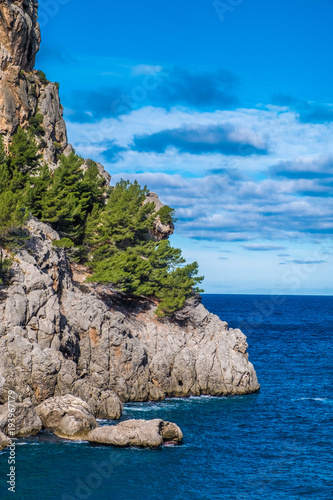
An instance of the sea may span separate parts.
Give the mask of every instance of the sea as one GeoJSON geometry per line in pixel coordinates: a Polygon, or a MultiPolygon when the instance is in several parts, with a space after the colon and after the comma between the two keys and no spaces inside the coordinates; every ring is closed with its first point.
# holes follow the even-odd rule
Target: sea
{"type": "Polygon", "coordinates": [[[37,437],[21,439],[16,442],[16,493],[7,491],[8,449],[0,453],[0,498],[23,500],[215,500],[278,500],[333,499],[333,297],[322,296],[203,295],[203,304],[234,328],[241,328],[248,338],[250,359],[256,369],[261,388],[259,392],[251,395],[218,398],[210,397],[171,399],[156,403],[138,403],[126,404],[122,419],[159,418],[176,422],[184,432],[184,443],[180,446],[167,446],[158,450],[122,449],[90,445],[84,442],[63,441],[46,432],[37,437]]]}

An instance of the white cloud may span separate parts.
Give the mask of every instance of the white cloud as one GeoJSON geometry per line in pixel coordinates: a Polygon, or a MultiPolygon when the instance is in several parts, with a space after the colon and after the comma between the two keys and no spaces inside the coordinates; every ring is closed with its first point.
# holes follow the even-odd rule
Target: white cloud
{"type": "Polygon", "coordinates": [[[105,164],[115,182],[121,178],[137,179],[140,183],[159,193],[162,201],[176,208],[178,217],[177,232],[188,237],[224,241],[265,241],[266,246],[277,240],[310,239],[320,238],[332,230],[333,200],[325,194],[331,187],[319,178],[302,178],[302,170],[322,173],[333,154],[333,124],[314,124],[300,123],[296,114],[284,108],[272,107],[257,109],[240,109],[232,111],[199,112],[182,108],[174,108],[169,111],[160,108],[146,107],[118,119],[105,119],[97,123],[85,124],[69,123],[69,137],[79,153],[95,158],[105,164]],[[138,135],[153,134],[169,129],[218,126],[230,124],[236,141],[253,143],[260,147],[269,143],[269,155],[236,155],[179,153],[175,148],[166,150],[163,154],[133,151],[131,145],[134,137],[138,135]],[[113,163],[103,162],[103,155],[110,147],[113,141],[126,150],[121,152],[113,163]],[[280,171],[286,171],[287,175],[278,175],[280,171]]]}
{"type": "Polygon", "coordinates": [[[132,69],[132,74],[133,76],[150,75],[158,73],[162,71],[164,67],[160,66],[155,66],[142,64],[140,65],[134,66],[132,69]]]}

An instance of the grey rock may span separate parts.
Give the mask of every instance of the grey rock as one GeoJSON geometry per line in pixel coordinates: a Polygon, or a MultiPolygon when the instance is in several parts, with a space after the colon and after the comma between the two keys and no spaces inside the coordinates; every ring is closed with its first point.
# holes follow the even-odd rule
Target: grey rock
{"type": "Polygon", "coordinates": [[[180,443],[183,439],[183,434],[181,430],[176,424],[172,422],[164,421],[162,425],[162,427],[161,431],[164,442],[173,442],[180,443]]]}
{"type": "Polygon", "coordinates": [[[92,430],[96,428],[98,424],[94,417],[88,404],[80,399],[70,395],[65,395],[67,396],[51,398],[45,401],[40,405],[36,407],[36,411],[41,419],[44,428],[53,431],[57,436],[68,439],[82,439],[92,430]]]}
{"type": "Polygon", "coordinates": [[[0,431],[0,451],[1,451],[12,444],[12,442],[10,438],[9,438],[4,434],[0,431]]]}
{"type": "Polygon", "coordinates": [[[43,349],[36,343],[32,343],[28,340],[20,335],[14,333],[10,333],[0,339],[0,371],[2,383],[0,385],[0,403],[5,403],[8,399],[8,390],[16,391],[18,402],[22,402],[27,398],[31,399],[33,404],[38,404],[48,398],[53,396],[57,382],[57,376],[61,366],[62,354],[51,349],[43,349]]]}
{"type": "Polygon", "coordinates": [[[113,426],[105,426],[97,428],[89,433],[86,438],[89,442],[120,447],[131,447],[154,448],[158,448],[166,441],[181,442],[183,438],[182,430],[175,424],[158,419],[152,420],[131,420],[125,421],[113,426]]]}
{"type": "Polygon", "coordinates": [[[81,379],[74,382],[72,391],[74,395],[79,397],[83,400],[87,402],[93,413],[96,418],[105,419],[119,419],[123,413],[123,404],[117,395],[110,390],[102,390],[93,385],[93,383],[87,379],[81,379]]]}
{"type": "Polygon", "coordinates": [[[10,436],[16,438],[36,435],[42,428],[42,423],[34,407],[30,401],[25,401],[22,403],[14,404],[10,405],[10,409],[14,411],[8,411],[8,405],[3,405],[0,409],[0,431],[9,436],[9,430],[11,431],[10,436]]]}

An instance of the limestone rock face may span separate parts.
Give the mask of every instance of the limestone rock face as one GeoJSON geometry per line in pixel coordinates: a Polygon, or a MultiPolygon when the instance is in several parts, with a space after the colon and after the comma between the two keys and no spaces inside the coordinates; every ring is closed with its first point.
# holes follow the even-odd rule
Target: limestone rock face
{"type": "Polygon", "coordinates": [[[33,69],[36,55],[39,49],[41,39],[39,26],[37,20],[38,1],[34,0],[0,0],[0,15],[1,19],[0,28],[0,70],[5,71],[11,66],[16,66],[26,71],[30,71],[33,69]]]}
{"type": "MultiPolygon", "coordinates": [[[[0,133],[8,146],[19,125],[23,128],[29,127],[29,119],[38,114],[42,115],[43,120],[41,124],[45,132],[38,140],[41,146],[40,151],[51,168],[56,168],[59,155],[63,153],[67,155],[74,151],[72,147],[68,142],[66,126],[63,116],[63,110],[59,96],[59,86],[49,81],[34,69],[36,55],[39,49],[41,39],[38,21],[38,2],[34,0],[0,0],[0,133]]],[[[97,164],[100,173],[109,185],[110,177],[101,164],[97,164]]]]}
{"type": "Polygon", "coordinates": [[[99,427],[89,433],[86,438],[89,442],[107,445],[122,447],[158,448],[166,441],[172,441],[179,444],[183,438],[182,432],[177,425],[169,422],[164,422],[158,418],[153,420],[131,420],[125,421],[113,426],[107,426],[99,427]]]}
{"type": "Polygon", "coordinates": [[[80,439],[86,436],[92,430],[96,428],[98,424],[94,417],[88,404],[80,399],[70,395],[65,395],[67,396],[51,398],[35,408],[41,420],[44,428],[52,431],[59,437],[70,439],[80,439]]]}
{"type": "Polygon", "coordinates": [[[43,137],[41,150],[44,155],[45,160],[51,164],[57,164],[57,153],[65,152],[68,147],[66,126],[63,117],[63,110],[60,103],[58,89],[56,85],[45,80],[33,69],[41,38],[39,25],[37,19],[38,2],[34,0],[0,0],[0,134],[3,135],[7,144],[19,126],[26,127],[29,123],[29,119],[37,113],[43,114],[43,126],[45,133],[43,137]]]}
{"type": "Polygon", "coordinates": [[[20,249],[14,257],[8,288],[0,286],[0,404],[7,402],[9,389],[15,391],[19,402],[29,398],[35,406],[49,398],[71,394],[80,397],[89,404],[96,418],[120,418],[122,411],[122,401],[143,401],[206,394],[218,396],[250,393],[259,389],[256,373],[248,358],[246,338],[240,330],[228,329],[228,325],[206,310],[198,299],[188,302],[183,310],[178,312],[175,319],[158,319],[154,313],[156,305],[149,301],[129,301],[106,287],[74,281],[69,263],[63,250],[52,247],[52,241],[59,239],[58,233],[33,218],[26,224],[30,235],[25,247],[20,249]]]}
{"type": "MultiPolygon", "coordinates": [[[[11,436],[16,438],[36,435],[40,431],[42,427],[42,423],[34,407],[30,401],[25,401],[25,402],[14,405],[15,409],[14,416],[14,427],[11,427],[11,436]]],[[[0,405],[0,431],[8,435],[8,408],[6,404],[1,407],[0,405]]]]}
{"type": "Polygon", "coordinates": [[[12,442],[10,438],[9,438],[4,434],[0,431],[0,451],[1,451],[12,444],[12,442]]]}
{"type": "Polygon", "coordinates": [[[89,381],[79,379],[74,383],[72,392],[86,401],[91,409],[96,418],[107,419],[118,419],[122,416],[123,410],[123,404],[115,393],[110,390],[103,390],[95,386],[89,381]]]}

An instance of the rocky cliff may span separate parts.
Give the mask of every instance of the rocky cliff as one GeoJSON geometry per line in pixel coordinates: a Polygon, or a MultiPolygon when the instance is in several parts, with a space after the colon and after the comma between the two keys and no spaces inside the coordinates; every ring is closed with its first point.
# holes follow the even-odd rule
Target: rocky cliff
{"type": "MultiPolygon", "coordinates": [[[[53,242],[59,239],[59,235],[48,226],[32,218],[27,222],[25,243],[19,250],[9,255],[14,261],[7,277],[7,285],[0,285],[0,405],[8,400],[8,391],[15,391],[19,402],[29,399],[35,407],[51,397],[71,394],[87,402],[95,417],[119,418],[122,412],[122,402],[133,401],[159,400],[169,396],[179,397],[206,394],[216,395],[247,394],[259,389],[256,373],[248,359],[246,338],[240,330],[229,329],[227,324],[208,312],[197,298],[191,301],[171,319],[158,319],[154,313],[157,305],[149,299],[133,300],[107,286],[86,284],[87,269],[68,260],[65,251],[54,246],[53,242]]],[[[57,85],[47,82],[33,67],[40,40],[37,18],[37,2],[33,0],[0,0],[0,132],[8,142],[19,125],[23,127],[31,126],[31,117],[42,114],[44,134],[40,140],[44,156],[51,168],[56,168],[57,153],[70,151],[58,93],[57,85]]],[[[158,240],[172,233],[173,225],[165,226],[157,220],[152,237],[158,240]]],[[[154,201],[158,210],[160,202],[155,194],[151,193],[148,201],[154,201]]],[[[108,174],[99,166],[101,174],[110,181],[108,174]]]]}
{"type": "Polygon", "coordinates": [[[59,100],[58,85],[47,81],[44,74],[33,69],[36,55],[40,45],[40,31],[37,19],[38,2],[34,0],[0,0],[0,132],[8,143],[19,125],[25,127],[29,125],[29,119],[41,113],[43,119],[42,124],[44,131],[40,139],[42,152],[47,162],[52,165],[56,163],[58,154],[72,149],[68,145],[66,127],[63,118],[63,110],[59,100]]]}
{"type": "Polygon", "coordinates": [[[136,401],[159,400],[169,396],[185,396],[207,394],[219,396],[254,392],[259,388],[254,368],[248,359],[246,337],[238,330],[228,329],[228,325],[207,311],[199,301],[192,301],[172,319],[158,319],[154,313],[156,305],[148,300],[131,300],[108,287],[84,284],[87,274],[84,267],[70,264],[63,250],[55,248],[51,242],[59,239],[58,233],[32,218],[27,225],[29,237],[25,246],[16,253],[8,278],[10,286],[1,290],[0,314],[0,403],[5,403],[9,389],[15,391],[20,401],[29,398],[36,405],[55,395],[73,394],[88,402],[98,417],[119,417],[121,413],[121,401],[136,401]]]}

